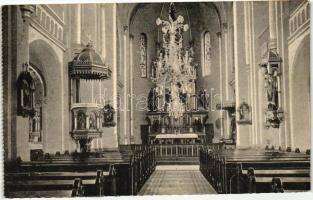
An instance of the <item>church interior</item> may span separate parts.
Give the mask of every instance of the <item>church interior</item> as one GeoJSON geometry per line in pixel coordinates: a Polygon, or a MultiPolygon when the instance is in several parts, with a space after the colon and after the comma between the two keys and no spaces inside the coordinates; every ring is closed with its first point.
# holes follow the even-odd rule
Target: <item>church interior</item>
{"type": "Polygon", "coordinates": [[[310,150],[311,146],[310,123],[310,4],[307,0],[275,1],[121,3],[79,4],[7,5],[2,7],[3,115],[4,191],[5,197],[54,197],[187,194],[275,193],[310,191],[310,150]]]}

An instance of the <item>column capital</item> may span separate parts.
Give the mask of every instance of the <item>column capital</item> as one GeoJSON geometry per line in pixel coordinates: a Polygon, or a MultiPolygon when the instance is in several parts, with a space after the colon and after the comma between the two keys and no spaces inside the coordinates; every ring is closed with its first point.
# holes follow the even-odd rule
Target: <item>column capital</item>
{"type": "Polygon", "coordinates": [[[216,32],[217,37],[221,37],[222,36],[222,32],[220,31],[218,32],[216,32]]]}
{"type": "Polygon", "coordinates": [[[222,28],[225,32],[228,28],[228,23],[224,22],[223,24],[222,22],[222,28]]]}
{"type": "Polygon", "coordinates": [[[22,13],[22,17],[24,22],[28,22],[31,17],[32,19],[32,14],[35,12],[36,8],[36,6],[34,5],[20,5],[21,13],[22,13]]]}
{"type": "Polygon", "coordinates": [[[130,28],[126,25],[124,25],[123,28],[124,33],[127,33],[129,29],[130,28]]]}

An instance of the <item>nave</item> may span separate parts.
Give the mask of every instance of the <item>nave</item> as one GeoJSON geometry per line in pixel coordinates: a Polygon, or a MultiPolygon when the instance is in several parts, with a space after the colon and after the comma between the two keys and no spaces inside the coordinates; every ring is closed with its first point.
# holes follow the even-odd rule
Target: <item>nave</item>
{"type": "Polygon", "coordinates": [[[294,192],[310,190],[310,120],[310,3],[306,0],[272,1],[259,1],[131,3],[32,5],[3,6],[3,73],[4,119],[3,123],[4,187],[5,197],[64,197],[109,196],[159,194],[212,194],[294,192]]]}

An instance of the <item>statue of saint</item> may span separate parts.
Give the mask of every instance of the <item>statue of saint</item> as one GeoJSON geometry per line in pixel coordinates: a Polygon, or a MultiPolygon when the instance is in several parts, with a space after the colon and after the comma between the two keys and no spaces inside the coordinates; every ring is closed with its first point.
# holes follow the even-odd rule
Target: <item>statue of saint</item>
{"type": "Polygon", "coordinates": [[[77,128],[79,130],[87,129],[86,128],[86,117],[84,113],[79,113],[77,117],[77,123],[78,121],[77,128]]]}
{"type": "Polygon", "coordinates": [[[149,93],[148,96],[148,107],[149,111],[156,111],[158,107],[157,97],[158,95],[155,88],[151,88],[149,93]]]}
{"type": "Polygon", "coordinates": [[[278,97],[277,90],[276,81],[276,77],[274,77],[270,75],[266,75],[266,80],[265,87],[267,88],[267,92],[268,108],[272,110],[276,110],[277,108],[277,95],[278,97]]]}
{"type": "Polygon", "coordinates": [[[248,121],[252,120],[250,118],[250,108],[248,104],[244,102],[240,105],[239,110],[239,119],[243,121],[248,121]]]}
{"type": "Polygon", "coordinates": [[[209,95],[206,91],[205,89],[201,89],[199,93],[199,96],[198,96],[200,104],[203,108],[203,109],[207,110],[209,107],[209,95]]]}

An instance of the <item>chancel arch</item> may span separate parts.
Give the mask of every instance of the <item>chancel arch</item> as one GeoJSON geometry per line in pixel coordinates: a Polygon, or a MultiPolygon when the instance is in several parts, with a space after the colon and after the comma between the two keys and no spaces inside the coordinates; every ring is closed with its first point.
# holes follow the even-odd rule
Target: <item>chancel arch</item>
{"type": "MultiPolygon", "coordinates": [[[[183,39],[183,44],[184,48],[188,48],[192,47],[192,51],[188,52],[193,56],[193,62],[197,63],[199,78],[194,88],[196,96],[202,92],[209,94],[212,88],[216,91],[213,91],[219,94],[221,77],[221,42],[222,44],[221,36],[222,24],[226,21],[224,8],[222,4],[218,6],[213,3],[201,3],[197,4],[187,3],[175,3],[175,11],[177,16],[181,15],[184,19],[184,23],[189,25],[188,31],[182,33],[183,39]],[[208,53],[204,57],[204,49],[208,53]],[[211,77],[202,77],[211,74],[211,77]],[[202,70],[206,66],[206,71],[202,70]],[[208,62],[204,62],[205,58],[208,62]]],[[[168,20],[169,16],[169,7],[170,3],[165,3],[161,4],[139,4],[130,9],[129,33],[132,37],[132,48],[130,51],[132,67],[132,90],[131,92],[133,96],[139,98],[143,96],[147,97],[149,94],[153,85],[152,79],[155,75],[155,71],[151,67],[157,58],[161,48],[163,39],[162,26],[156,26],[156,20],[158,17],[164,20],[168,20]],[[148,40],[147,45],[147,79],[143,78],[141,63],[145,55],[140,46],[142,37],[142,33],[146,34],[148,40]]],[[[132,114],[132,132],[135,137],[141,134],[144,129],[141,125],[146,124],[145,117],[147,110],[138,110],[136,105],[133,105],[132,114]]],[[[218,118],[221,118],[219,111],[210,112],[209,122],[212,126],[218,118]]],[[[217,102],[221,99],[216,100],[216,95],[211,97],[213,102],[217,102]]],[[[138,137],[135,143],[142,143],[138,137]]],[[[134,99],[133,104],[139,103],[134,99]]],[[[169,98],[165,103],[169,101],[169,98]]],[[[211,105],[214,107],[217,105],[211,105]]]]}

